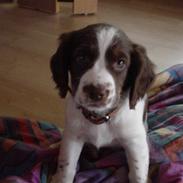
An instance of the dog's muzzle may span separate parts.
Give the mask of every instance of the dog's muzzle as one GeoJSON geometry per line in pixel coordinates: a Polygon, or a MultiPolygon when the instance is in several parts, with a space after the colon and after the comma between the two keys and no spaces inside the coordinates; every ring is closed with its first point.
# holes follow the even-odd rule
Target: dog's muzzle
{"type": "Polygon", "coordinates": [[[99,85],[101,84],[96,85],[96,86],[92,84],[87,84],[89,85],[85,85],[83,88],[83,92],[86,97],[89,100],[94,103],[104,103],[108,98],[110,92],[109,91],[105,85],[99,85]]]}

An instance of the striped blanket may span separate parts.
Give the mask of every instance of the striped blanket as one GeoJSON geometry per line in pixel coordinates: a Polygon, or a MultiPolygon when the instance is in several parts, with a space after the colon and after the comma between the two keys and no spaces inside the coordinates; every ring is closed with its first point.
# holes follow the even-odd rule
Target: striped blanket
{"type": "MultiPolygon", "coordinates": [[[[150,163],[149,182],[156,183],[183,183],[183,65],[177,65],[157,75],[156,79],[149,93],[149,100],[148,123],[149,129],[148,133],[150,145],[150,163]]],[[[59,147],[58,146],[62,136],[60,131],[57,127],[50,123],[25,119],[2,117],[0,119],[0,183],[46,183],[50,182],[51,177],[55,171],[59,147]]],[[[75,179],[75,183],[115,183],[119,182],[124,183],[128,183],[127,176],[128,170],[124,152],[121,148],[115,149],[101,149],[97,151],[95,148],[91,147],[92,151],[87,151],[87,147],[85,147],[78,163],[78,170],[75,179]]]]}

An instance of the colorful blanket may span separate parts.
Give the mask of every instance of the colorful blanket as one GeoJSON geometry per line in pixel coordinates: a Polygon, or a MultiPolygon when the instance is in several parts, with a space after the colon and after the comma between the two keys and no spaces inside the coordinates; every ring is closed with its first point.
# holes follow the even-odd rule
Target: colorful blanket
{"type": "Polygon", "coordinates": [[[56,161],[58,154],[58,148],[53,148],[61,139],[61,135],[59,130],[52,124],[45,122],[23,119],[3,117],[0,120],[0,183],[47,183],[50,177],[54,172],[56,167],[56,163],[51,163],[56,161]]]}
{"type": "MultiPolygon", "coordinates": [[[[149,129],[148,133],[150,145],[150,163],[149,182],[156,183],[183,183],[183,65],[177,65],[157,75],[156,79],[149,93],[149,102],[148,123],[149,129]]],[[[58,143],[61,139],[61,133],[54,125],[49,123],[24,119],[18,119],[2,117],[0,120],[0,183],[45,183],[50,182],[50,179],[54,172],[56,167],[56,162],[59,147],[58,143]]],[[[78,163],[78,171],[75,179],[75,183],[115,183],[119,182],[124,183],[128,183],[127,176],[128,170],[125,155],[122,148],[114,149],[108,148],[97,150],[93,147],[85,146],[78,163]]]]}

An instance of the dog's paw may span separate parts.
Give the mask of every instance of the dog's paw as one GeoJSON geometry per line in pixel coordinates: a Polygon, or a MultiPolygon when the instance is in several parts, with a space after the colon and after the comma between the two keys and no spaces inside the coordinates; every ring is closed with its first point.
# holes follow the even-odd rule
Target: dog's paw
{"type": "Polygon", "coordinates": [[[62,179],[61,175],[57,174],[55,174],[52,178],[51,183],[64,183],[62,180],[62,179]]]}
{"type": "Polygon", "coordinates": [[[148,181],[147,180],[139,179],[138,178],[134,180],[130,180],[130,183],[148,183],[148,181]]]}
{"type": "Polygon", "coordinates": [[[68,175],[66,176],[65,174],[61,173],[56,173],[52,178],[51,183],[73,183],[73,176],[72,175],[68,175]]]}

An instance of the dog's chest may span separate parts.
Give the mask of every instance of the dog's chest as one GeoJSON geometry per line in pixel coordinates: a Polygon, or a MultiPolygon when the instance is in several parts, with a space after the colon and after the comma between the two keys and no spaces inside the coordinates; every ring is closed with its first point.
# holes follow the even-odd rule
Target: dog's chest
{"type": "Polygon", "coordinates": [[[103,125],[92,125],[92,127],[90,127],[88,132],[90,132],[86,134],[87,141],[88,141],[94,145],[98,148],[104,146],[108,146],[116,143],[115,140],[115,134],[114,130],[110,125],[106,124],[101,124],[103,125]]]}

